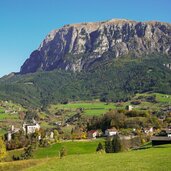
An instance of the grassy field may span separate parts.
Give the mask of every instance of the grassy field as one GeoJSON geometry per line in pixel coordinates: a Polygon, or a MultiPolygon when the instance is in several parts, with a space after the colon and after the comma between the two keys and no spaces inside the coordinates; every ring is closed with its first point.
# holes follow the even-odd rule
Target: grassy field
{"type": "Polygon", "coordinates": [[[104,141],[104,140],[99,139],[101,140],[89,141],[80,141],[82,142],[75,141],[63,142],[55,144],[52,145],[46,148],[40,148],[34,152],[33,157],[37,159],[38,158],[55,157],[59,156],[59,152],[62,147],[66,147],[65,148],[67,152],[67,155],[80,154],[84,154],[95,153],[98,143],[104,141]]]}
{"type": "Polygon", "coordinates": [[[127,102],[115,103],[106,103],[98,101],[71,102],[67,104],[58,104],[50,105],[49,109],[50,113],[54,113],[59,110],[61,110],[65,111],[65,114],[69,116],[70,115],[74,114],[78,111],[76,110],[82,108],[84,109],[84,114],[88,115],[89,116],[98,116],[104,114],[110,110],[108,109],[125,109],[126,106],[131,104],[131,101],[133,101],[137,100],[140,96],[144,98],[141,100],[141,104],[137,105],[131,105],[134,107],[133,110],[141,110],[158,111],[162,108],[167,107],[165,106],[171,105],[171,95],[162,94],[158,93],[144,93],[142,94],[136,94],[131,100],[127,102]],[[149,102],[145,100],[143,100],[149,96],[155,96],[157,102],[155,103],[149,102]]]}
{"type": "Polygon", "coordinates": [[[138,94],[134,97],[142,96],[146,96],[155,95],[156,96],[156,100],[161,103],[171,103],[171,95],[167,94],[155,93],[144,93],[142,94],[138,94]]]}
{"type": "Polygon", "coordinates": [[[139,150],[126,152],[111,154],[101,154],[97,153],[87,154],[82,154],[68,155],[61,159],[58,157],[47,158],[38,160],[37,159],[33,160],[13,162],[7,163],[0,163],[0,171],[10,171],[14,170],[21,171],[21,170],[28,171],[58,171],[56,170],[63,171],[171,171],[171,164],[170,160],[171,156],[171,145],[166,145],[164,146],[156,147],[143,150],[139,150]]]}
{"type": "MultiPolygon", "coordinates": [[[[51,145],[47,147],[41,148],[37,148],[39,149],[34,150],[33,154],[33,158],[36,159],[48,158],[55,157],[59,157],[59,152],[62,147],[63,147],[66,149],[67,153],[67,155],[82,154],[86,154],[95,153],[99,142],[104,142],[104,139],[98,139],[96,140],[92,140],[94,141],[89,140],[73,141],[61,142],[54,144],[51,145]]],[[[7,155],[6,161],[11,161],[13,155],[18,156],[19,156],[23,153],[23,149],[19,149],[17,150],[13,150],[8,152],[8,157],[7,155]]]]}
{"type": "Polygon", "coordinates": [[[93,102],[76,102],[65,104],[61,104],[51,105],[50,108],[51,111],[63,109],[63,110],[67,110],[69,112],[75,112],[76,110],[77,109],[82,108],[84,109],[84,113],[87,115],[100,115],[105,113],[111,109],[115,109],[116,107],[117,106],[113,103],[111,103],[107,104],[102,102],[95,101],[93,102]]]}
{"type": "Polygon", "coordinates": [[[0,120],[13,119],[19,119],[19,118],[18,114],[8,114],[4,113],[2,114],[1,112],[0,116],[0,120]]]}

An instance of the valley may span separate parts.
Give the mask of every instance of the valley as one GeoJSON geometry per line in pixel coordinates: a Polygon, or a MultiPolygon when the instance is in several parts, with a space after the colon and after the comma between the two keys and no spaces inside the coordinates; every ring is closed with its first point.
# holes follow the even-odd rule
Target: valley
{"type": "MultiPolygon", "coordinates": [[[[171,23],[155,21],[138,21],[123,19],[112,19],[96,22],[90,22],[75,24],[67,24],[48,33],[37,49],[33,50],[29,57],[23,63],[18,72],[13,72],[0,78],[0,171],[10,171],[14,170],[21,171],[54,171],[58,170],[63,171],[97,171],[111,171],[115,170],[120,171],[128,170],[133,171],[167,171],[171,170],[171,91],[171,23]]],[[[10,43],[7,52],[12,51],[10,43]]],[[[21,39],[25,40],[24,35],[21,39]]],[[[24,49],[21,45],[20,50],[24,49]]]]}

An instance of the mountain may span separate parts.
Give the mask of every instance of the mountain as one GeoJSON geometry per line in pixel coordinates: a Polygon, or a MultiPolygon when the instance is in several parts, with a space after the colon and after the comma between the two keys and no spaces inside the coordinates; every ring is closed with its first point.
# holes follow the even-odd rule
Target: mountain
{"type": "Polygon", "coordinates": [[[99,62],[108,60],[111,58],[115,58],[123,56],[130,54],[137,57],[144,55],[148,55],[154,53],[160,53],[170,55],[171,53],[171,24],[167,23],[150,21],[151,22],[139,22],[122,19],[113,19],[105,22],[87,23],[75,24],[67,25],[59,29],[50,32],[47,36],[43,41],[38,49],[33,52],[23,65],[20,72],[21,74],[32,73],[42,70],[44,71],[48,71],[56,69],[61,69],[73,71],[78,71],[87,70],[94,64],[99,62]]]}
{"type": "Polygon", "coordinates": [[[13,73],[0,79],[0,99],[5,100],[11,100],[21,104],[26,107],[35,108],[45,107],[52,103],[62,102],[77,100],[86,100],[99,99],[103,101],[125,101],[129,99],[137,93],[146,92],[157,92],[171,94],[171,24],[159,22],[140,22],[125,20],[118,20],[114,19],[105,22],[76,24],[63,26],[63,28],[52,31],[41,44],[39,48],[32,53],[22,66],[20,73],[13,73]]]}

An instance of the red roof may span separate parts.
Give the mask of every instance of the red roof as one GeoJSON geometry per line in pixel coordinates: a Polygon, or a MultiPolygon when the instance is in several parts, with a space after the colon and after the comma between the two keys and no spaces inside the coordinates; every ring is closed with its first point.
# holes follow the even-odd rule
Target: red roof
{"type": "Polygon", "coordinates": [[[98,131],[96,130],[91,130],[87,132],[90,134],[92,134],[98,131]]]}

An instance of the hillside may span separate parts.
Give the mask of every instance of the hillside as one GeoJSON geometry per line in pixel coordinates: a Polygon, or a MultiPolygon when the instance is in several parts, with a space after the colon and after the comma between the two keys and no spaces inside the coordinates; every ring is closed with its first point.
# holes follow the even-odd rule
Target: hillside
{"type": "Polygon", "coordinates": [[[21,126],[21,123],[24,116],[24,112],[26,111],[21,105],[12,103],[11,101],[0,101],[0,136],[4,135],[11,126],[12,125],[19,127],[21,126]]]}
{"type": "Polygon", "coordinates": [[[21,75],[19,74],[12,76],[3,77],[0,81],[0,99],[7,100],[12,100],[25,106],[30,107],[40,107],[46,106],[49,104],[68,101],[85,100],[100,99],[104,101],[111,101],[115,102],[120,101],[125,101],[132,97],[136,93],[147,92],[147,91],[164,93],[171,94],[171,70],[166,66],[171,63],[171,59],[169,56],[159,55],[151,55],[149,56],[144,56],[140,58],[136,58],[128,56],[110,60],[105,62],[104,61],[89,68],[89,71],[85,72],[83,71],[74,73],[70,71],[59,70],[55,70],[47,72],[44,71],[31,74],[21,75]]]}
{"type": "Polygon", "coordinates": [[[102,101],[126,101],[132,97],[135,93],[148,92],[155,92],[171,94],[171,33],[171,24],[160,22],[139,22],[122,19],[114,19],[108,21],[92,23],[71,24],[55,30],[48,34],[38,49],[33,52],[27,60],[23,64],[19,73],[12,73],[0,79],[0,99],[5,100],[11,100],[27,107],[34,108],[40,107],[44,109],[47,105],[55,103],[63,103],[68,101],[89,100],[99,99],[102,101]]]}
{"type": "Polygon", "coordinates": [[[125,152],[114,154],[81,154],[69,155],[61,159],[57,158],[59,157],[46,158],[39,160],[16,161],[14,162],[0,163],[0,169],[3,171],[8,170],[8,171],[16,169],[16,170],[21,171],[19,170],[35,171],[39,170],[44,171],[54,171],[58,170],[63,171],[63,170],[72,171],[90,171],[95,170],[122,171],[126,170],[135,171],[140,171],[142,170],[149,171],[153,170],[158,171],[164,170],[162,171],[167,171],[171,169],[170,156],[171,158],[171,149],[170,145],[167,145],[159,147],[146,149],[145,150],[141,150],[125,152]]]}

